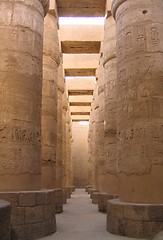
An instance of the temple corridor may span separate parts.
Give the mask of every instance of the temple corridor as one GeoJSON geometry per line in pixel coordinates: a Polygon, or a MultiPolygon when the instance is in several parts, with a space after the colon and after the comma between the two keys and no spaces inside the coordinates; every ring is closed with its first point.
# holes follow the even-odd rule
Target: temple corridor
{"type": "Polygon", "coordinates": [[[60,214],[57,214],[56,218],[57,222],[57,232],[50,236],[39,239],[42,240],[138,240],[132,238],[122,237],[110,234],[106,230],[106,214],[98,212],[97,205],[92,204],[88,194],[85,191],[85,189],[76,189],[72,196],[72,197],[64,207],[64,212],[60,214]]]}
{"type": "Polygon", "coordinates": [[[47,240],[60,240],[120,240],[139,239],[160,240],[157,234],[163,235],[163,0],[28,0],[0,0],[0,240],[35,240],[43,238],[47,240]]]}

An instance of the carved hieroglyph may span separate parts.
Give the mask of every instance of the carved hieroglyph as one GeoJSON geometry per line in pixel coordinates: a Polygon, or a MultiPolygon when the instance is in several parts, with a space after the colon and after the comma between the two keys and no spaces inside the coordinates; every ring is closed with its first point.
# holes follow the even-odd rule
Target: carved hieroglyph
{"type": "Polygon", "coordinates": [[[153,164],[163,164],[163,147],[162,143],[163,137],[163,115],[162,111],[163,105],[162,97],[163,93],[163,87],[162,83],[163,73],[162,67],[163,59],[162,53],[163,47],[163,20],[162,13],[163,5],[162,1],[153,1],[147,0],[143,2],[138,0],[134,2],[124,1],[116,11],[116,1],[113,9],[117,21],[117,43],[118,65],[118,121],[118,133],[119,145],[118,149],[119,167],[120,172],[128,174],[145,174],[149,173],[153,164]],[[128,8],[130,11],[126,12],[128,8]]]}
{"type": "MultiPolygon", "coordinates": [[[[3,1],[0,2],[0,50],[1,54],[0,63],[0,182],[2,183],[6,174],[11,176],[7,178],[6,186],[1,186],[4,184],[0,184],[0,188],[5,189],[22,189],[21,177],[19,181],[18,180],[20,174],[23,178],[25,188],[38,189],[40,185],[38,178],[40,175],[40,131],[41,109],[41,93],[42,71],[42,56],[43,34],[44,9],[43,8],[42,1],[23,0],[15,1],[17,0],[3,1]],[[34,177],[36,174],[37,180],[34,184],[29,182],[29,175],[34,177]]],[[[43,2],[48,7],[48,0],[43,2]]]]}

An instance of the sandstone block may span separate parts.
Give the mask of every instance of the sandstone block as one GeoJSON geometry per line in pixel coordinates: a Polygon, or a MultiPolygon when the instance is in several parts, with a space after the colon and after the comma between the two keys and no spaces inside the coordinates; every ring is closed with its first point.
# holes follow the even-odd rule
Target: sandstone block
{"type": "Polygon", "coordinates": [[[25,208],[23,207],[15,207],[13,206],[11,210],[11,225],[13,226],[24,225],[25,223],[25,208]]]}
{"type": "Polygon", "coordinates": [[[21,192],[23,193],[19,193],[19,200],[18,198],[19,202],[19,206],[26,207],[31,207],[36,205],[36,193],[30,192],[23,192],[25,193],[21,192]]]}
{"type": "Polygon", "coordinates": [[[35,206],[33,207],[26,207],[25,210],[25,223],[28,224],[32,223],[39,222],[43,221],[44,217],[44,207],[42,206],[35,206]]]}

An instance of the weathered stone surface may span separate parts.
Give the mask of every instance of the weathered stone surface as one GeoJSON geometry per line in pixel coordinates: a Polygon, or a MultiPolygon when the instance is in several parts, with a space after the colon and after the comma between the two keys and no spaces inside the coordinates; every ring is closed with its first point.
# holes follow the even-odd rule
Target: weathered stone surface
{"type": "Polygon", "coordinates": [[[107,215],[107,230],[112,233],[115,234],[129,237],[140,238],[150,238],[154,236],[160,231],[162,230],[163,225],[162,216],[162,212],[163,206],[161,203],[160,205],[156,204],[157,205],[151,204],[136,204],[126,202],[122,202],[118,199],[108,200],[107,215]],[[157,217],[158,214],[158,218],[157,217]]]}
{"type": "MultiPolygon", "coordinates": [[[[14,199],[12,203],[11,216],[11,231],[12,239],[16,240],[18,239],[22,240],[27,239],[35,239],[43,237],[52,234],[56,230],[55,211],[55,190],[43,190],[41,191],[23,192],[5,193],[1,193],[1,197],[4,199],[8,199],[11,198],[12,194],[17,195],[14,199]],[[15,199],[19,199],[16,202],[15,199]],[[14,206],[14,201],[16,203],[14,206]]],[[[1,216],[0,219],[4,219],[1,216]]],[[[8,226],[6,223],[6,227],[8,226]]]]}
{"type": "Polygon", "coordinates": [[[2,239],[2,240],[6,238],[6,240],[10,240],[10,222],[11,210],[11,206],[9,202],[2,200],[0,200],[0,239],[2,239]]]}
{"type": "Polygon", "coordinates": [[[99,192],[94,192],[92,195],[92,203],[94,204],[98,204],[99,202],[99,192]]]}
{"type": "Polygon", "coordinates": [[[49,12],[45,18],[44,29],[44,34],[43,57],[43,73],[42,96],[42,137],[41,135],[42,141],[42,152],[41,156],[42,160],[42,188],[52,189],[55,187],[56,163],[57,134],[57,82],[58,74],[57,69],[59,65],[60,57],[59,47],[57,18],[49,12]]]}
{"type": "Polygon", "coordinates": [[[85,187],[87,184],[88,186],[88,170],[89,166],[88,159],[88,144],[87,139],[89,126],[87,125],[81,125],[80,123],[74,122],[72,125],[73,138],[72,149],[73,167],[73,183],[74,183],[76,187],[85,187]],[[80,152],[79,149],[79,145],[80,147],[80,152]]]}
{"type": "Polygon", "coordinates": [[[1,154],[0,161],[0,187],[1,191],[16,190],[34,190],[40,188],[40,122],[41,100],[42,56],[43,28],[44,12],[41,3],[45,6],[48,4],[48,1],[37,1],[1,1],[0,13],[1,17],[0,26],[0,35],[1,33],[0,48],[1,53],[0,68],[1,75],[0,82],[1,87],[0,98],[1,105],[0,110],[0,123],[1,127],[0,134],[0,150],[1,154]]]}
{"type": "Polygon", "coordinates": [[[162,155],[162,141],[163,137],[162,132],[162,100],[160,100],[163,94],[160,84],[160,80],[163,76],[162,69],[162,45],[163,40],[162,31],[163,21],[162,12],[163,6],[162,1],[158,1],[154,5],[152,0],[147,0],[143,3],[139,0],[133,2],[125,1],[113,1],[113,13],[117,22],[117,60],[118,78],[117,85],[119,94],[117,98],[118,104],[117,116],[118,132],[118,167],[121,174],[119,183],[123,183],[123,187],[120,186],[121,191],[120,195],[122,200],[127,201],[159,203],[163,203],[163,193],[160,187],[162,181],[159,175],[163,168],[162,155]],[[132,178],[135,178],[133,189],[130,185],[132,178]],[[152,188],[148,189],[149,184],[153,184],[152,188]],[[142,181],[144,190],[141,187],[142,181]],[[126,184],[122,180],[124,177],[126,184]],[[159,165],[159,171],[156,165],[159,165]],[[128,7],[130,11],[126,11],[128,7]],[[139,191],[144,192],[144,195],[139,191]],[[149,14],[151,11],[153,14],[149,14]]]}
{"type": "Polygon", "coordinates": [[[61,41],[62,53],[77,54],[93,54],[98,53],[100,52],[100,48],[101,42],[89,41],[63,41],[62,43],[61,41]]]}
{"type": "Polygon", "coordinates": [[[55,213],[59,213],[63,212],[63,200],[64,194],[62,189],[55,189],[55,213]]]}
{"type": "Polygon", "coordinates": [[[118,193],[118,189],[117,166],[117,140],[116,136],[117,132],[116,118],[117,106],[117,71],[116,48],[116,29],[115,22],[112,16],[108,15],[105,21],[104,44],[104,92],[105,96],[104,125],[104,132],[105,130],[104,139],[104,156],[101,162],[101,173],[99,177],[99,181],[101,186],[101,192],[105,192],[112,195],[118,193]]]}
{"type": "Polygon", "coordinates": [[[116,198],[118,198],[118,195],[114,194],[116,195],[106,194],[108,193],[101,193],[100,191],[99,195],[98,210],[101,212],[106,213],[107,211],[107,204],[108,200],[116,198]]]}
{"type": "Polygon", "coordinates": [[[105,14],[105,7],[106,1],[104,0],[102,0],[86,1],[81,0],[80,2],[76,2],[75,0],[69,0],[69,2],[66,2],[62,0],[57,0],[58,11],[60,16],[73,16],[79,17],[83,16],[87,17],[96,16],[104,16],[105,14]]]}

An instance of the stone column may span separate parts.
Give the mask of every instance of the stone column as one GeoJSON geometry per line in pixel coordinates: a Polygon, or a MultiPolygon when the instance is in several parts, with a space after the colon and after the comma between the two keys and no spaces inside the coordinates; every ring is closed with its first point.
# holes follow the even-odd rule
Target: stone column
{"type": "Polygon", "coordinates": [[[55,182],[56,176],[56,159],[57,137],[57,90],[58,68],[60,60],[59,44],[58,35],[58,23],[55,11],[51,11],[45,16],[44,29],[44,37],[43,60],[43,74],[42,97],[42,134],[41,138],[42,142],[42,188],[53,189],[55,188],[56,180],[55,182]]]}
{"type": "MultiPolygon", "coordinates": [[[[45,190],[41,191],[41,147],[40,143],[41,139],[40,133],[41,129],[41,101],[42,79],[43,34],[43,30],[44,16],[48,9],[48,0],[2,0],[0,3],[0,49],[1,53],[0,64],[0,140],[0,198],[8,201],[12,204],[11,219],[11,233],[12,239],[35,239],[43,237],[54,232],[56,228],[55,219],[55,196],[53,190],[45,190]]],[[[0,219],[4,219],[3,218],[0,212],[0,219]]]]}
{"type": "Polygon", "coordinates": [[[1,35],[0,42],[0,49],[1,53],[0,64],[0,105],[0,164],[0,191],[29,190],[33,190],[40,189],[41,167],[40,157],[41,153],[40,148],[41,107],[42,68],[43,28],[44,15],[47,9],[48,1],[25,1],[21,0],[17,1],[13,0],[9,1],[4,1],[2,0],[0,4],[0,17],[1,15],[0,28],[1,35]],[[44,9],[42,3],[44,2],[46,10],[44,9]]]}
{"type": "Polygon", "coordinates": [[[115,22],[112,16],[111,17],[111,12],[107,11],[107,16],[105,21],[104,42],[104,63],[103,61],[104,67],[104,99],[105,103],[104,112],[104,157],[100,167],[101,171],[100,178],[99,176],[100,186],[99,207],[99,211],[106,212],[107,208],[107,200],[117,197],[118,189],[117,165],[117,141],[116,134],[117,130],[116,121],[117,96],[116,85],[117,76],[116,63],[116,29],[115,22]]]}
{"type": "Polygon", "coordinates": [[[63,97],[63,105],[62,112],[63,110],[62,115],[63,113],[62,117],[63,121],[62,120],[63,128],[62,143],[62,163],[63,161],[62,170],[62,187],[65,188],[66,186],[66,114],[68,107],[67,101],[67,97],[66,90],[64,90],[63,97]]]}
{"type": "Polygon", "coordinates": [[[97,78],[95,91],[94,92],[94,112],[95,116],[94,114],[95,119],[93,120],[95,120],[94,129],[95,133],[94,131],[94,188],[97,192],[98,188],[98,142],[99,138],[98,134],[99,126],[99,105],[98,88],[98,78],[97,78]]]}
{"type": "Polygon", "coordinates": [[[95,188],[95,173],[94,169],[95,163],[95,152],[94,154],[95,150],[95,109],[94,104],[95,106],[94,97],[91,105],[90,121],[89,132],[89,162],[90,166],[89,171],[89,177],[90,181],[89,183],[92,188],[95,188]]]}
{"type": "Polygon", "coordinates": [[[62,61],[58,69],[58,80],[57,103],[57,147],[56,164],[56,185],[58,188],[62,188],[62,177],[63,159],[62,147],[63,141],[63,136],[62,138],[63,132],[63,127],[62,120],[63,122],[62,115],[63,100],[64,86],[64,81],[63,70],[62,61]]]}
{"type": "Polygon", "coordinates": [[[96,117],[98,123],[97,126],[96,130],[97,138],[97,146],[98,152],[97,150],[98,166],[98,190],[101,191],[101,189],[103,186],[103,182],[101,182],[102,172],[103,168],[104,156],[104,101],[104,76],[103,57],[103,53],[100,54],[102,55],[100,58],[100,64],[98,70],[98,79],[97,83],[98,91],[98,104],[99,102],[98,114],[96,117]]]}
{"type": "Polygon", "coordinates": [[[144,238],[150,238],[163,229],[163,190],[162,186],[163,180],[163,121],[163,89],[162,85],[163,75],[163,71],[162,67],[163,63],[163,4],[162,0],[158,0],[154,1],[150,0],[143,1],[139,0],[114,0],[112,4],[112,11],[117,24],[117,71],[118,79],[117,83],[118,93],[117,99],[118,103],[117,114],[118,150],[118,163],[120,183],[120,200],[111,200],[108,209],[108,229],[110,232],[131,237],[144,238]]]}
{"type": "Polygon", "coordinates": [[[101,190],[109,194],[117,194],[118,190],[117,166],[117,140],[116,136],[117,130],[116,122],[117,94],[116,87],[117,73],[116,66],[117,68],[116,51],[116,28],[114,18],[110,15],[109,11],[107,17],[105,21],[105,27],[104,50],[104,68],[105,100],[105,106],[104,123],[105,135],[104,140],[105,150],[105,154],[103,170],[103,176],[100,180],[103,182],[101,190]]]}

